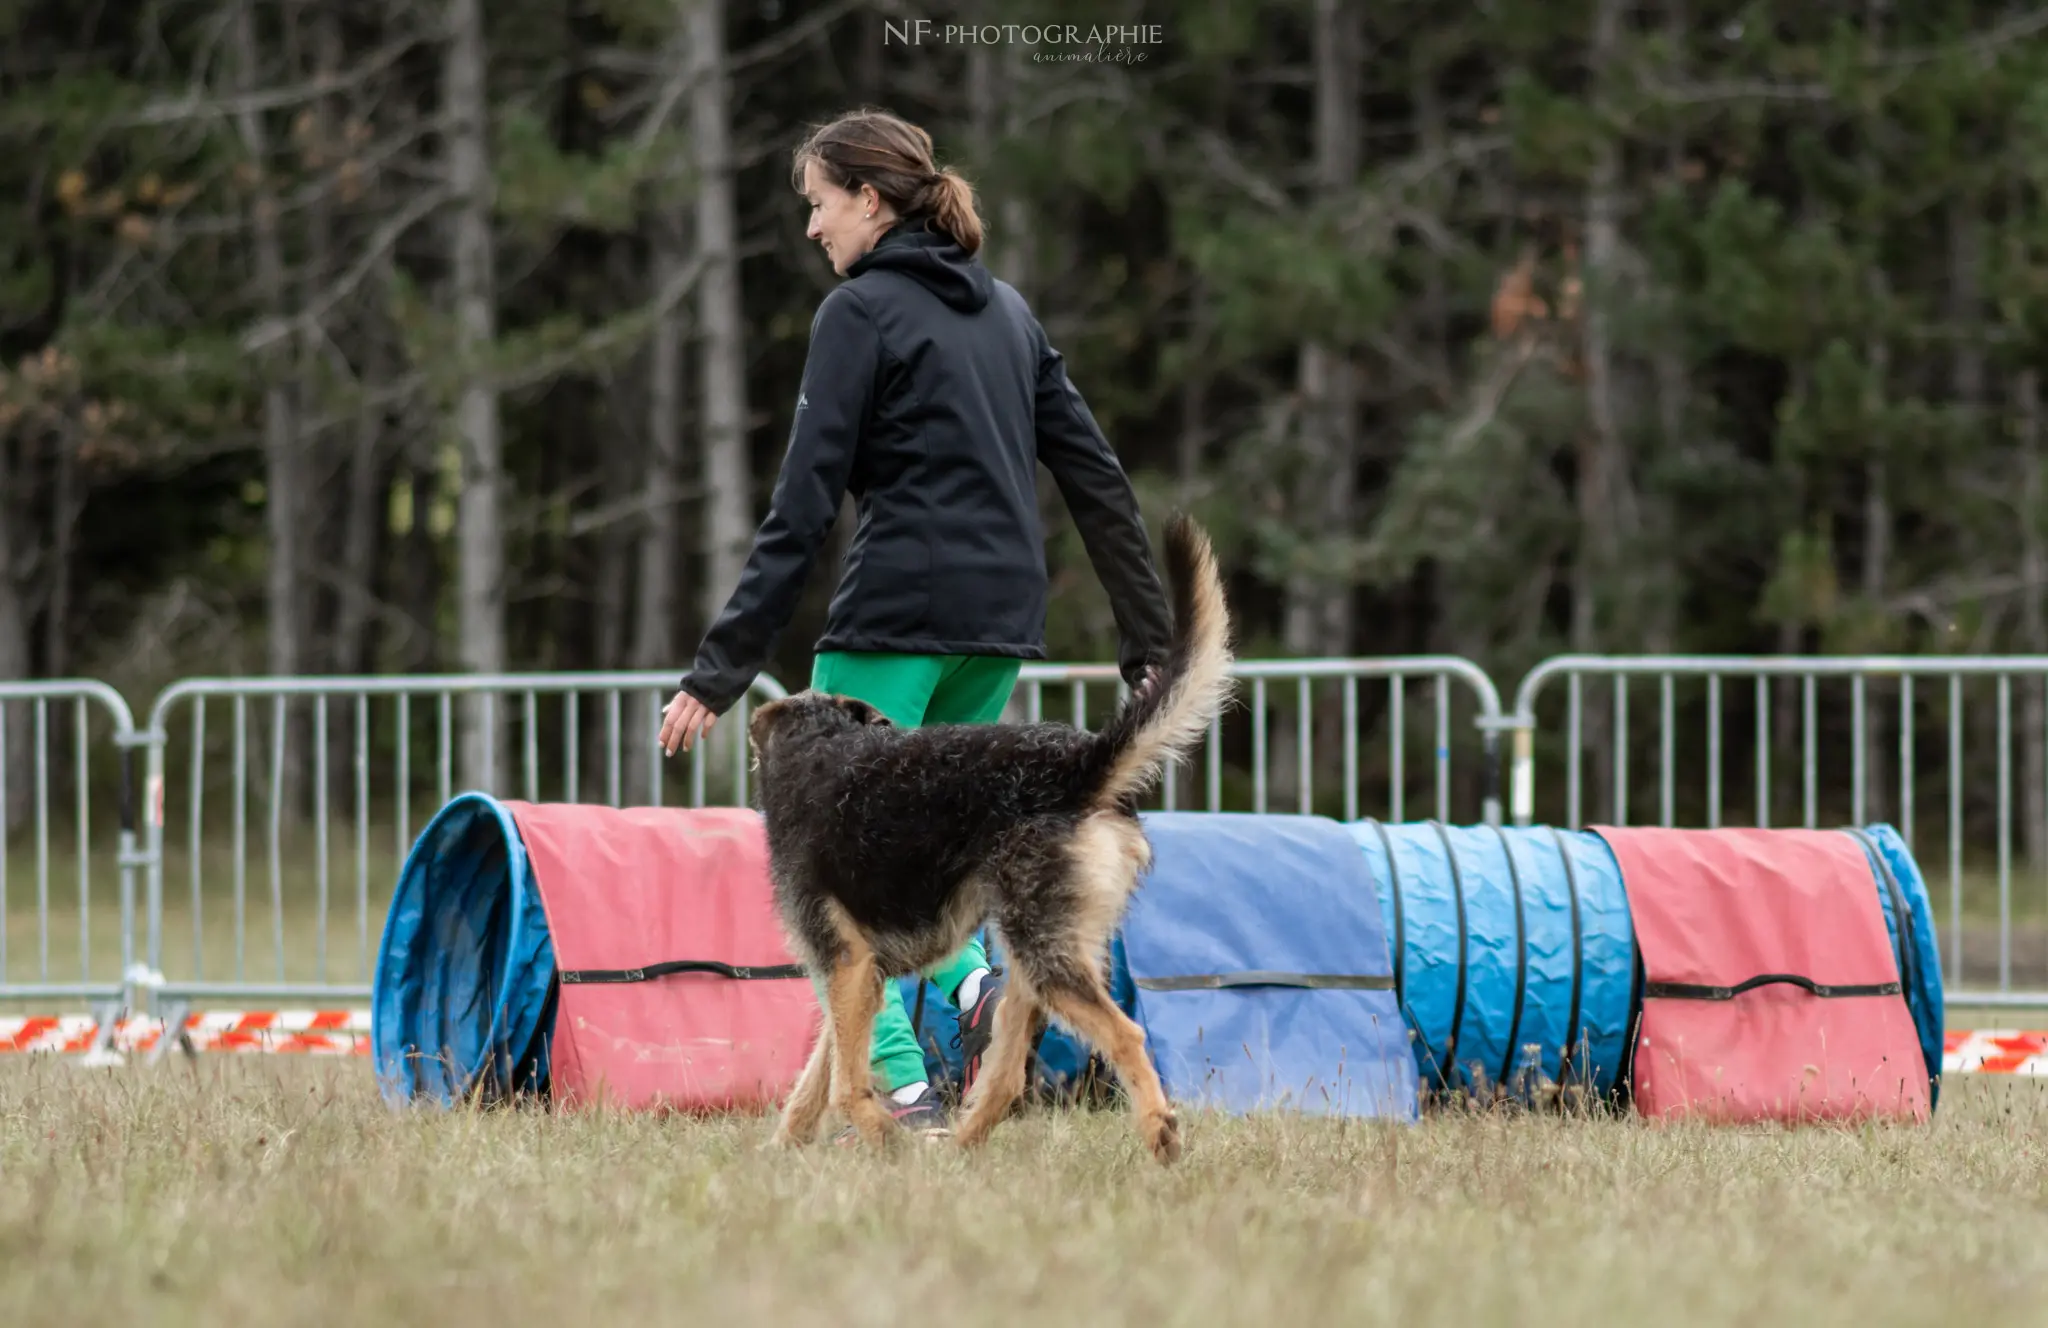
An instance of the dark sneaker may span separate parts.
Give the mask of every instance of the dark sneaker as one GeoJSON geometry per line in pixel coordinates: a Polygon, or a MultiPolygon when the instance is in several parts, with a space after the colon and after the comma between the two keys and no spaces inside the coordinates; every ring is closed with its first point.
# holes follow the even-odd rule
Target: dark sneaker
{"type": "MultiPolygon", "coordinates": [[[[906,1131],[922,1139],[935,1140],[949,1136],[951,1132],[942,1101],[936,1091],[927,1083],[919,1095],[908,1104],[898,1103],[885,1096],[883,1101],[888,1111],[906,1131]]],[[[847,1146],[858,1140],[858,1132],[849,1124],[836,1136],[834,1143],[847,1146]]]]}
{"type": "Polygon", "coordinates": [[[995,1011],[1005,985],[1001,970],[993,969],[983,977],[974,1005],[958,1014],[957,1044],[961,1054],[962,1070],[961,1092],[964,1097],[978,1079],[983,1058],[992,1041],[995,1011]]]}

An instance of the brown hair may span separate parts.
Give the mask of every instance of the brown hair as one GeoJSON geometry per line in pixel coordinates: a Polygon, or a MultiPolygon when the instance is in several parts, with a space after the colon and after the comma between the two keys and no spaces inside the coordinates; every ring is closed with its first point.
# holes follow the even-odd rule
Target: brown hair
{"type": "Polygon", "coordinates": [[[937,168],[931,138],[925,130],[891,113],[873,108],[847,113],[813,130],[793,154],[792,185],[801,193],[806,164],[816,162],[825,178],[851,191],[866,183],[904,219],[926,217],[929,224],[946,233],[971,255],[982,245],[983,231],[971,184],[951,167],[937,168]]]}

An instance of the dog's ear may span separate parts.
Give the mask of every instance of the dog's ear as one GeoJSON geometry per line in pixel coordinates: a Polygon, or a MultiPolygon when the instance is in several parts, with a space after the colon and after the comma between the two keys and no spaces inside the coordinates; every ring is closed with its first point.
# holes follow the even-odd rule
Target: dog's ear
{"type": "Polygon", "coordinates": [[[861,725],[888,727],[893,725],[886,715],[870,703],[851,696],[839,696],[834,698],[837,705],[861,725]]]}

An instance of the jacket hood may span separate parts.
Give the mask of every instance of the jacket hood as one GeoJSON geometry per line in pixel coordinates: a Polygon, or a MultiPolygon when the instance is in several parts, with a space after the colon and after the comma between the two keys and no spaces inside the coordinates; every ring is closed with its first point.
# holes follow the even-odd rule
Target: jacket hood
{"type": "Polygon", "coordinates": [[[988,304],[993,294],[993,278],[985,266],[945,233],[927,229],[922,218],[907,218],[883,234],[872,249],[848,268],[849,279],[871,270],[892,270],[913,278],[950,307],[963,312],[977,312],[988,304]]]}

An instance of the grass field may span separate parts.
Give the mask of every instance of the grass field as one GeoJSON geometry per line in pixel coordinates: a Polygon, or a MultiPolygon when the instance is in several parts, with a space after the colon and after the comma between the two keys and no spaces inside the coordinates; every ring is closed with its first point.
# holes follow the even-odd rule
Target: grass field
{"type": "Polygon", "coordinates": [[[1503,1114],[1436,1116],[1416,1128],[1282,1118],[1190,1119],[1183,1164],[1163,1170],[1141,1155],[1121,1112],[1040,1112],[1012,1121],[979,1156],[939,1147],[881,1156],[821,1147],[799,1154],[762,1153],[767,1121],[502,1113],[391,1113],[377,1100],[363,1063],[210,1058],[191,1066],[89,1072],[49,1058],[0,1062],[0,1324],[52,1324],[842,1323],[851,1325],[1344,1323],[2039,1324],[2048,1293],[2048,1093],[2028,1081],[1951,1080],[1930,1127],[1721,1130],[1503,1114]]]}

